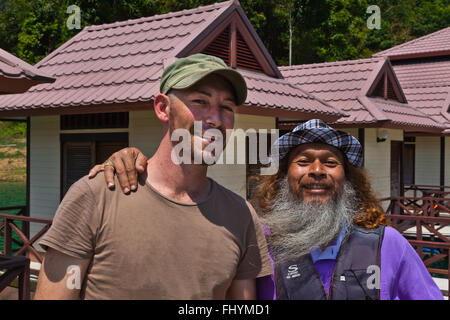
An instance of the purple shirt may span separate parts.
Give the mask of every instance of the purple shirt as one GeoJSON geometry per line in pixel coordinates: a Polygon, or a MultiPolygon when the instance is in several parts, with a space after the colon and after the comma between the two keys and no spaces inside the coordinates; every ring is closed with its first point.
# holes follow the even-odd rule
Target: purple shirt
{"type": "MultiPolygon", "coordinates": [[[[414,249],[404,237],[396,230],[390,227],[385,227],[384,236],[381,249],[380,300],[443,300],[443,295],[414,249]]],[[[321,278],[328,293],[332,274],[336,261],[337,252],[336,247],[340,248],[341,237],[342,233],[328,248],[321,252],[312,253],[314,264],[321,278]],[[330,246],[335,248],[329,251],[330,246]]],[[[274,275],[269,276],[257,279],[258,298],[264,300],[275,300],[276,298],[274,275]]],[[[270,251],[272,265],[273,266],[272,256],[270,251]]]]}

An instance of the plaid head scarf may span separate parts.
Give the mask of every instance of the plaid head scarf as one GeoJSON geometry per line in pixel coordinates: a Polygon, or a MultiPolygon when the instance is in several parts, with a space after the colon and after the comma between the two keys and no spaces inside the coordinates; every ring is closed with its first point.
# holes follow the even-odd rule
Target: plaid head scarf
{"type": "Polygon", "coordinates": [[[363,162],[363,156],[361,144],[355,137],[345,132],[331,128],[319,119],[313,119],[299,125],[290,132],[282,136],[275,142],[275,147],[278,143],[279,151],[279,160],[283,159],[289,152],[293,148],[301,144],[310,143],[324,143],[335,147],[342,151],[352,165],[357,167],[361,167],[363,162]]]}

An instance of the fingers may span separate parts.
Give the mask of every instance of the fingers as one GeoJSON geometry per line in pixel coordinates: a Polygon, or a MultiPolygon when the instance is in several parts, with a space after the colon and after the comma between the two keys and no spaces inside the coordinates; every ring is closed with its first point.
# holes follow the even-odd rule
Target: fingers
{"type": "Polygon", "coordinates": [[[115,187],[114,178],[114,171],[115,173],[114,167],[107,165],[109,166],[104,166],[104,175],[105,181],[108,187],[108,188],[112,189],[115,187]]]}
{"type": "MultiPolygon", "coordinates": [[[[132,190],[136,190],[137,186],[137,169],[135,165],[135,162],[137,154],[133,148],[129,148],[131,149],[124,150],[120,153],[121,157],[125,170],[128,182],[129,183],[127,187],[132,190]]],[[[122,187],[124,187],[123,184],[122,187]]]]}
{"type": "Polygon", "coordinates": [[[132,190],[136,190],[138,186],[138,173],[144,173],[147,165],[147,158],[138,148],[125,148],[113,154],[105,163],[109,163],[110,165],[99,164],[92,168],[89,173],[89,177],[92,178],[96,176],[99,172],[104,171],[105,180],[109,188],[111,189],[115,187],[114,176],[116,174],[123,192],[128,193],[132,190]]]}
{"type": "Polygon", "coordinates": [[[120,185],[124,193],[129,193],[131,189],[130,188],[130,183],[126,168],[122,158],[118,157],[113,160],[113,161],[118,180],[119,180],[120,185]]]}
{"type": "Polygon", "coordinates": [[[137,149],[136,148],[137,153],[136,164],[136,168],[139,173],[144,173],[147,165],[147,157],[137,149]]]}
{"type": "Polygon", "coordinates": [[[104,164],[97,164],[99,165],[95,165],[89,172],[88,178],[89,177],[91,179],[95,177],[98,173],[104,170],[103,165],[104,164]]]}

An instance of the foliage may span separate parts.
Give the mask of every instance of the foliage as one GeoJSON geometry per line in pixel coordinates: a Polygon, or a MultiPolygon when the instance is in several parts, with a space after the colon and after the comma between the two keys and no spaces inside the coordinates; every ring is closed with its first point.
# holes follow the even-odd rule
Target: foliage
{"type": "Polygon", "coordinates": [[[0,121],[0,145],[10,143],[16,139],[25,138],[26,134],[26,122],[18,122],[4,121],[0,121]]]}
{"type": "MultiPolygon", "coordinates": [[[[374,1],[358,0],[240,0],[241,5],[248,18],[274,59],[281,66],[289,63],[289,21],[292,21],[292,63],[297,64],[369,57],[374,53],[449,26],[450,22],[450,0],[402,0],[396,1],[380,0],[374,1]],[[369,29],[365,23],[371,14],[366,13],[367,7],[375,4],[381,8],[381,29],[369,29]]],[[[33,0],[0,0],[0,47],[33,64],[37,62],[80,31],[76,29],[71,30],[66,27],[66,21],[70,15],[65,11],[69,5],[75,4],[81,8],[82,27],[143,17],[207,5],[221,0],[33,0]]]]}

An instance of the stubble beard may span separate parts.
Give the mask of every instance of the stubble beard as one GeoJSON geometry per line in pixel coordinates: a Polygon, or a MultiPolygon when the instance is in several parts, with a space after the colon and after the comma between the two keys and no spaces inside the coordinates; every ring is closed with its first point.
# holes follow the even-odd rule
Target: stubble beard
{"type": "MultiPolygon", "coordinates": [[[[216,154],[216,148],[212,145],[208,146],[210,151],[206,151],[207,146],[203,146],[203,142],[200,140],[202,138],[195,134],[195,128],[193,123],[188,127],[177,127],[175,124],[175,117],[171,114],[169,117],[169,137],[172,137],[174,130],[185,130],[189,135],[190,142],[189,144],[189,148],[182,151],[189,152],[190,164],[199,164],[209,166],[216,164],[217,161],[225,149],[227,143],[226,134],[226,130],[223,128],[217,128],[221,133],[221,137],[216,141],[212,142],[212,144],[222,144],[218,146],[219,152],[220,153],[216,154]],[[200,143],[196,143],[195,141],[200,141],[200,143]],[[200,159],[200,163],[198,163],[198,159],[200,159]]],[[[172,141],[173,147],[182,141],[172,141]]],[[[183,157],[182,153],[179,157],[183,157]]]]}
{"type": "Polygon", "coordinates": [[[330,244],[340,233],[345,225],[345,238],[351,230],[353,217],[356,212],[355,207],[355,192],[350,182],[346,181],[341,195],[324,203],[316,201],[309,202],[292,194],[286,177],[280,183],[280,188],[274,200],[271,211],[261,218],[261,222],[270,229],[270,243],[274,256],[275,262],[280,263],[298,258],[306,254],[317,248],[323,248],[330,244]]]}

